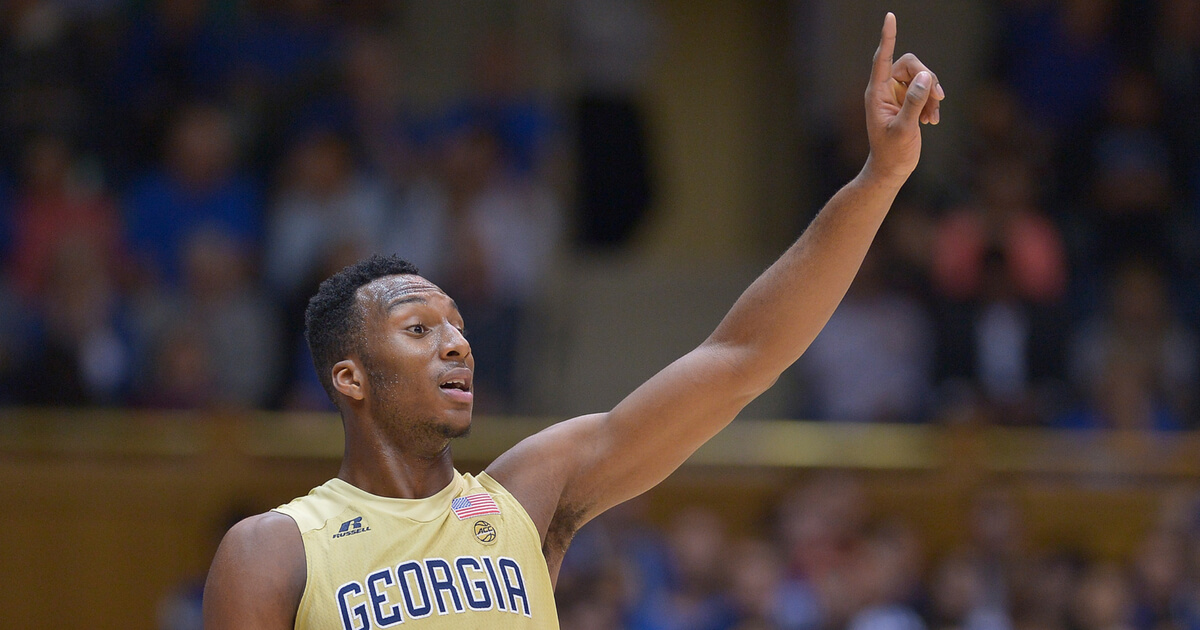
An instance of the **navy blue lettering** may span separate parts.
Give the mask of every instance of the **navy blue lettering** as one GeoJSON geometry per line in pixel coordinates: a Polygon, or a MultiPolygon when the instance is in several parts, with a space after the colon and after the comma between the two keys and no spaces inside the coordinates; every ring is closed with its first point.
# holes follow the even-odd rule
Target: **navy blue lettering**
{"type": "Polygon", "coordinates": [[[356,582],[350,582],[340,587],[336,594],[340,614],[344,630],[366,630],[370,623],[367,612],[367,607],[365,603],[360,603],[351,607],[347,601],[347,595],[353,595],[360,596],[364,593],[362,585],[356,582]]]}
{"type": "Polygon", "coordinates": [[[376,626],[385,627],[403,622],[400,605],[392,605],[386,615],[383,610],[383,606],[388,603],[387,593],[376,589],[377,582],[382,582],[388,586],[394,585],[395,581],[391,569],[383,569],[368,576],[366,582],[376,626]]]}
{"type": "Polygon", "coordinates": [[[483,579],[469,580],[466,571],[467,567],[471,567],[477,572],[482,573],[483,569],[477,559],[473,557],[458,557],[455,563],[459,578],[464,590],[467,604],[471,610],[479,611],[488,610],[492,607],[491,595],[487,587],[487,581],[483,579]],[[476,600],[476,594],[480,596],[476,600]]]}
{"type": "Polygon", "coordinates": [[[452,598],[455,612],[461,613],[465,611],[461,598],[454,584],[453,572],[450,566],[444,559],[438,558],[425,559],[425,563],[434,597],[436,601],[439,615],[447,614],[448,612],[442,593],[447,591],[452,598]]]}
{"type": "Polygon", "coordinates": [[[425,582],[421,564],[415,561],[410,561],[397,566],[397,580],[401,588],[408,614],[411,619],[426,617],[432,614],[432,605],[425,582]],[[410,580],[404,575],[411,572],[420,591],[420,599],[421,605],[417,606],[413,596],[413,592],[410,586],[410,580]]]}
{"type": "Polygon", "coordinates": [[[337,590],[336,598],[343,630],[366,630],[370,628],[389,628],[408,621],[432,616],[435,604],[438,616],[471,611],[496,610],[521,614],[532,619],[530,596],[520,564],[511,557],[461,556],[451,561],[441,558],[408,561],[393,568],[379,569],[366,576],[365,580],[346,583],[337,590]]]}
{"type": "Polygon", "coordinates": [[[493,587],[493,592],[496,593],[497,606],[500,611],[508,611],[505,601],[504,591],[500,587],[497,577],[496,571],[490,557],[484,556],[482,559],[493,587]]]}
{"type": "Polygon", "coordinates": [[[517,611],[517,598],[521,598],[523,609],[523,615],[531,617],[530,607],[520,567],[514,559],[503,557],[498,560],[498,566],[503,576],[510,608],[513,612],[517,611]]]}

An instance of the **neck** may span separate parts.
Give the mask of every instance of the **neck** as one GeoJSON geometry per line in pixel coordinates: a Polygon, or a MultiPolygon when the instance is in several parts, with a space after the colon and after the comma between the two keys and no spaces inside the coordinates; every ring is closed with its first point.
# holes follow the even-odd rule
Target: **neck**
{"type": "Polygon", "coordinates": [[[344,458],[337,477],[361,489],[375,495],[394,498],[417,499],[432,496],[451,483],[454,471],[449,439],[442,438],[435,444],[420,444],[421,440],[394,440],[392,436],[382,435],[377,426],[364,417],[345,421],[346,435],[344,458]],[[401,441],[407,442],[403,447],[401,441]]]}

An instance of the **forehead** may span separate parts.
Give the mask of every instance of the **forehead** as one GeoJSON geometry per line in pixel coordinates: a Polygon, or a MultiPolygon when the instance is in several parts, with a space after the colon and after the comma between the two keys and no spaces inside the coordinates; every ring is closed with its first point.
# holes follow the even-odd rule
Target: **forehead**
{"type": "Polygon", "coordinates": [[[421,276],[408,274],[379,277],[360,287],[358,291],[360,299],[367,304],[372,304],[385,308],[395,300],[411,297],[430,295],[447,295],[438,286],[421,276]]]}
{"type": "Polygon", "coordinates": [[[431,304],[433,302],[446,302],[457,313],[458,309],[457,304],[439,287],[421,276],[405,274],[378,278],[359,288],[359,302],[363,309],[383,318],[387,318],[395,309],[409,303],[431,304]]]}

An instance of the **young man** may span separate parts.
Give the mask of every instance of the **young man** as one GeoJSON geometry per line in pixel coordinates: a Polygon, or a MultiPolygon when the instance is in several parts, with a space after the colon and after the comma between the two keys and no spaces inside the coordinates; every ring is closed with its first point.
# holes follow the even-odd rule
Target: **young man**
{"type": "Polygon", "coordinates": [[[808,346],[842,299],[895,195],[919,162],[921,123],[938,123],[942,92],[934,75],[912,54],[893,61],[895,17],[887,14],[865,98],[871,153],[860,175],[836,194],[795,244],[746,290],[706,342],[650,379],[610,411],[564,421],[524,440],[475,477],[455,471],[449,443],[471,427],[473,357],[454,301],[400,259],[377,257],[350,267],[324,282],[307,309],[309,342],[323,383],[341,412],[346,434],[345,453],[339,476],[289,504],[243,521],[229,531],[217,552],[207,583],[204,604],[206,628],[383,628],[402,623],[423,628],[557,628],[552,588],[571,537],[581,526],[605,510],[654,487],[772,383],[808,346]]]}

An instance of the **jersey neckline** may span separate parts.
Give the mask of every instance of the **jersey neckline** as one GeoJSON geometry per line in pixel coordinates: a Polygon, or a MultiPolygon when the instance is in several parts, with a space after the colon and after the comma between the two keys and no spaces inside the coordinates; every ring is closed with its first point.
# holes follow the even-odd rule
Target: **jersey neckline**
{"type": "Polygon", "coordinates": [[[463,475],[455,470],[453,478],[447,486],[435,494],[422,499],[408,499],[387,497],[376,495],[361,489],[340,478],[332,478],[325,484],[331,491],[353,499],[353,504],[370,506],[388,513],[421,522],[432,522],[448,513],[451,500],[460,495],[467,485],[463,475]]]}

